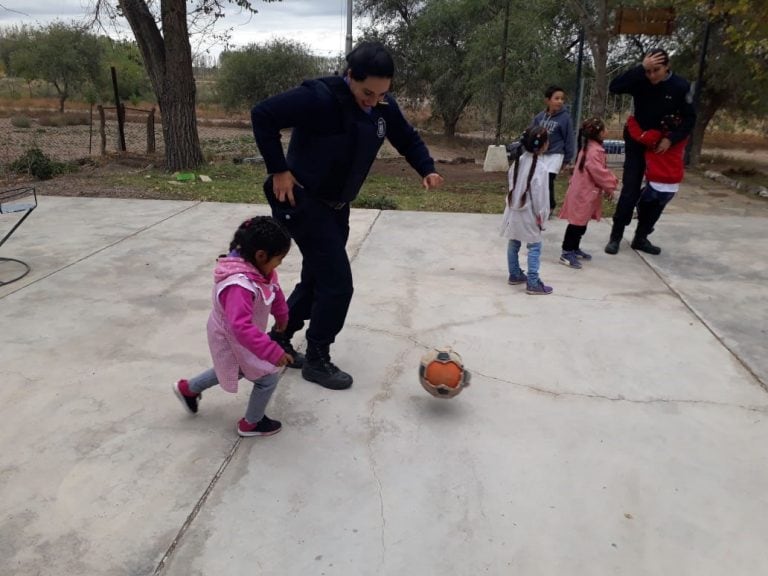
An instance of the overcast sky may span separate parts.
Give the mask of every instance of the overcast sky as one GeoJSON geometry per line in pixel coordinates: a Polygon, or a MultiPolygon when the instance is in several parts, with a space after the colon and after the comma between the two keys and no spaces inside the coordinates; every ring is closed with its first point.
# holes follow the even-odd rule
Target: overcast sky
{"type": "MultiPolygon", "coordinates": [[[[317,55],[334,56],[344,52],[346,39],[346,0],[286,0],[268,3],[258,0],[252,2],[259,14],[251,15],[242,12],[234,5],[227,4],[227,16],[218,24],[217,29],[232,28],[232,45],[243,46],[250,43],[259,43],[277,37],[288,38],[305,44],[317,55]]],[[[32,25],[44,25],[57,20],[66,23],[85,20],[92,12],[93,0],[0,0],[0,26],[25,24],[32,25]]],[[[125,23],[126,37],[133,38],[125,23]]],[[[358,33],[355,25],[352,37],[356,39],[358,33]]],[[[217,54],[222,47],[216,47],[211,50],[217,54]]]]}

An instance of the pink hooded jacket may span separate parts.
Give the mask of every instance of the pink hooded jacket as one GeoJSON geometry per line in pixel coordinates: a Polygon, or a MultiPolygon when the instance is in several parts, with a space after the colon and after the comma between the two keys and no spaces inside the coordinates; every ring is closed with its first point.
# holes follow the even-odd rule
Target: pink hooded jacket
{"type": "Polygon", "coordinates": [[[618,179],[606,166],[606,154],[602,144],[590,139],[585,150],[580,151],[577,157],[561,211],[559,215],[560,219],[567,219],[570,224],[584,227],[592,219],[599,221],[602,215],[601,194],[610,195],[618,186],[618,179]],[[583,171],[579,169],[582,154],[586,154],[586,158],[583,171]]]}
{"type": "Polygon", "coordinates": [[[254,266],[239,257],[228,256],[219,258],[214,272],[213,305],[207,324],[208,343],[219,385],[226,391],[237,392],[240,373],[251,381],[278,370],[276,364],[284,353],[283,349],[266,334],[270,312],[278,323],[286,323],[288,318],[288,309],[284,295],[279,285],[277,272],[273,271],[270,278],[264,278],[254,266]]]}

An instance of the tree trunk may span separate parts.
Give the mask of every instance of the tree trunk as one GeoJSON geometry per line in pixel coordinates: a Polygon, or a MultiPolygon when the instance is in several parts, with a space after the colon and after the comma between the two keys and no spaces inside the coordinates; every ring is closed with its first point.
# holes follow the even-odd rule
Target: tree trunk
{"type": "Polygon", "coordinates": [[[196,119],[196,89],[187,22],[186,0],[162,0],[162,19],[166,53],[166,70],[162,97],[158,99],[162,119],[166,161],[170,171],[188,168],[196,168],[202,164],[204,159],[200,145],[196,119]]]}
{"type": "Polygon", "coordinates": [[[690,166],[697,166],[700,161],[704,135],[708,125],[725,100],[717,94],[707,94],[705,87],[705,92],[702,96],[701,102],[698,108],[696,120],[691,136],[691,143],[689,161],[690,166]]]}
{"type": "Polygon", "coordinates": [[[456,127],[458,122],[458,118],[443,116],[443,134],[448,137],[454,137],[456,132],[456,127]]]}
{"type": "Polygon", "coordinates": [[[584,12],[581,20],[587,42],[593,57],[595,76],[594,88],[589,105],[589,114],[603,118],[605,117],[608,84],[607,73],[608,46],[611,33],[609,18],[610,11],[609,0],[601,0],[596,3],[596,13],[584,12]]]}
{"type": "Polygon", "coordinates": [[[120,5],[130,25],[142,54],[149,77],[160,108],[167,170],[173,171],[198,167],[204,161],[197,131],[195,104],[195,86],[188,33],[186,4],[185,0],[161,0],[162,35],[145,0],[119,0],[120,5]]]}

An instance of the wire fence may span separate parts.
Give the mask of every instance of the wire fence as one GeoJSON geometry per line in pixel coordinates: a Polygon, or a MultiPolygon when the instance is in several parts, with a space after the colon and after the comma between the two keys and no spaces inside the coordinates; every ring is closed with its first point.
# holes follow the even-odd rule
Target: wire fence
{"type": "MultiPolygon", "coordinates": [[[[164,140],[158,111],[126,108],[122,139],[119,134],[117,112],[114,107],[101,109],[95,107],[88,113],[79,113],[78,124],[67,125],[67,115],[58,116],[63,125],[52,125],[46,119],[50,116],[48,112],[38,117],[27,115],[23,117],[0,118],[0,164],[7,165],[22,157],[30,149],[37,148],[52,160],[59,162],[69,162],[98,157],[123,151],[133,154],[164,154],[164,140]]],[[[239,156],[255,156],[257,151],[250,125],[246,122],[218,122],[198,121],[198,136],[205,155],[211,159],[239,156]]]]}
{"type": "MultiPolygon", "coordinates": [[[[95,107],[73,114],[53,115],[48,111],[36,115],[30,112],[22,117],[0,118],[0,165],[7,165],[22,157],[29,149],[38,148],[54,162],[71,162],[125,152],[134,155],[164,155],[164,142],[158,109],[124,108],[122,112],[124,120],[122,139],[118,127],[118,110],[114,107],[95,107]],[[78,123],[69,123],[73,116],[78,123]]],[[[198,135],[205,157],[210,160],[251,157],[258,155],[250,125],[246,120],[207,120],[198,115],[198,135]]],[[[606,106],[610,113],[608,153],[611,163],[621,162],[623,158],[623,144],[621,140],[621,127],[631,106],[626,98],[612,97],[606,106]]],[[[463,135],[488,140],[493,138],[495,126],[490,116],[485,119],[476,113],[463,123],[476,129],[463,135]]],[[[417,106],[412,108],[404,104],[404,111],[418,127],[439,131],[440,126],[434,122],[428,123],[429,112],[417,106]]],[[[590,87],[586,86],[584,101],[588,101],[590,87]]]]}

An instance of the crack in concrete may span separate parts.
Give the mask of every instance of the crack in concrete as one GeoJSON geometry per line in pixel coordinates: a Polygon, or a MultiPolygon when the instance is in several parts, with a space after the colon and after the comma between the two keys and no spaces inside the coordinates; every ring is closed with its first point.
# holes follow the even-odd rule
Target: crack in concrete
{"type": "Polygon", "coordinates": [[[242,441],[242,437],[238,437],[235,441],[227,455],[214,476],[184,522],[154,571],[152,576],[161,576],[186,533],[206,502],[209,496],[233,458],[242,441]]]}
{"type": "Polygon", "coordinates": [[[179,215],[198,206],[204,202],[198,200],[197,202],[137,230],[119,239],[77,259],[38,278],[26,284],[20,285],[14,290],[0,296],[1,300],[27,287],[42,281],[60,272],[78,264],[90,258],[123,242],[157,226],[179,215]]]}
{"type": "Polygon", "coordinates": [[[560,392],[538,386],[516,382],[485,374],[476,370],[472,370],[473,380],[480,376],[494,381],[512,385],[521,388],[527,389],[534,392],[557,398],[562,397],[568,397],[601,400],[612,402],[624,402],[634,404],[664,404],[703,405],[730,408],[735,408],[753,412],[768,414],[768,406],[752,406],[705,400],[666,398],[634,399],[628,398],[623,395],[612,396],[564,391],[560,392]]]}

